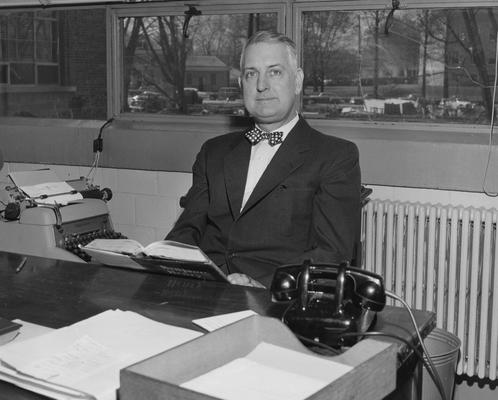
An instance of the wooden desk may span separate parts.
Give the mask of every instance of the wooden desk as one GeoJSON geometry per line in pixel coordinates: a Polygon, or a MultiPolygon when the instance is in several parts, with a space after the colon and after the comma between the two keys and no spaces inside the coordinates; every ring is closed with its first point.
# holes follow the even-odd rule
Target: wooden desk
{"type": "MultiPolygon", "coordinates": [[[[33,257],[29,257],[24,267],[19,273],[14,272],[23,257],[17,254],[0,252],[0,315],[9,319],[19,319],[54,328],[59,328],[92,316],[108,309],[131,310],[158,321],[191,329],[201,330],[192,323],[192,319],[248,309],[252,309],[259,314],[279,318],[284,308],[272,302],[268,290],[244,287],[221,283],[171,278],[167,276],[87,264],[33,257]]],[[[387,307],[379,315],[375,329],[399,335],[409,340],[415,340],[416,336],[407,311],[397,307],[387,307]]],[[[0,399],[46,399],[0,381],[0,399]]],[[[435,317],[432,313],[417,311],[415,317],[424,337],[432,330],[435,324],[435,317]]],[[[399,342],[400,367],[405,364],[410,354],[408,346],[399,342]]]]}

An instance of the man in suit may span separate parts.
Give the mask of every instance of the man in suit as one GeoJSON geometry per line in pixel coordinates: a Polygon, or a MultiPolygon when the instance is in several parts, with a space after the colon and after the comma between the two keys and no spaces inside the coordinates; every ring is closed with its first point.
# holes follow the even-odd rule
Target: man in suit
{"type": "Polygon", "coordinates": [[[303,85],[303,70],[298,66],[295,43],[285,36],[274,32],[260,31],[249,39],[242,53],[240,82],[246,109],[255,121],[255,129],[227,134],[208,140],[202,147],[193,166],[193,184],[185,198],[185,209],[166,238],[199,246],[213,261],[227,272],[231,282],[237,284],[269,287],[275,268],[282,264],[301,263],[307,259],[317,262],[341,262],[351,260],[358,237],[360,210],[360,172],[357,147],[351,142],[321,133],[310,127],[298,113],[299,98],[303,85]],[[279,131],[267,137],[267,133],[279,131]]]}

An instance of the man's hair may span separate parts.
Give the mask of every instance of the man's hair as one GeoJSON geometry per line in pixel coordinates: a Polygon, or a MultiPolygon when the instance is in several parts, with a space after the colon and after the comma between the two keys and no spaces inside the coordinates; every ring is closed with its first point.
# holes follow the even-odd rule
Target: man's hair
{"type": "Polygon", "coordinates": [[[298,65],[297,58],[297,51],[295,42],[285,35],[278,32],[261,30],[257,32],[250,37],[245,44],[241,54],[240,63],[241,74],[243,69],[244,64],[244,60],[246,49],[251,45],[259,43],[281,43],[285,45],[291,62],[296,69],[298,65]]]}

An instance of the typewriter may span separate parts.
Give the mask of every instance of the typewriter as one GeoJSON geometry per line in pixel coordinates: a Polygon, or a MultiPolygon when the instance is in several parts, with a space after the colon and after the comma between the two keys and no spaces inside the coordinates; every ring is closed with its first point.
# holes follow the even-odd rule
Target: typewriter
{"type": "Polygon", "coordinates": [[[0,250],[3,251],[63,260],[79,262],[87,262],[91,258],[80,248],[96,238],[126,238],[122,234],[114,230],[107,205],[107,201],[112,197],[112,192],[106,188],[101,190],[98,186],[91,185],[83,178],[66,182],[71,189],[66,195],[75,195],[74,199],[69,201],[65,204],[47,201],[51,195],[29,196],[16,181],[23,182],[27,175],[29,183],[33,174],[38,175],[35,179],[50,182],[46,179],[53,179],[51,173],[46,170],[16,174],[15,184],[5,187],[4,195],[7,199],[5,208],[0,219],[0,250]]]}

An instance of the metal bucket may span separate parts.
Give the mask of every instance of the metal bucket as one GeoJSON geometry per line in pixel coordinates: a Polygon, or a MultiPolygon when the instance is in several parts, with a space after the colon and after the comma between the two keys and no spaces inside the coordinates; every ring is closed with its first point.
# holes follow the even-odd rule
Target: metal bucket
{"type": "MultiPolygon", "coordinates": [[[[424,342],[426,348],[440,377],[447,400],[452,400],[454,391],[455,377],[456,367],[458,360],[461,343],[460,339],[453,334],[439,328],[435,328],[427,337],[424,342]]],[[[425,367],[423,371],[422,390],[422,400],[441,400],[441,395],[425,367]]]]}

